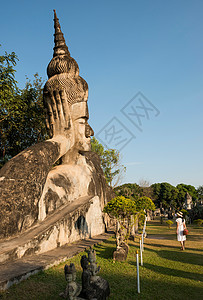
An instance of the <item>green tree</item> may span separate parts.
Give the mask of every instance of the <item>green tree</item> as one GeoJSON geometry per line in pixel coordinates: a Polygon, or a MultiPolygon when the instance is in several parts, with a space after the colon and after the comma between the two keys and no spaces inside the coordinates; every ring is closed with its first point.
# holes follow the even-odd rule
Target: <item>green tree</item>
{"type": "Polygon", "coordinates": [[[200,185],[197,189],[197,194],[198,202],[203,202],[203,184],[201,187],[200,185]]]}
{"type": "Polygon", "coordinates": [[[175,187],[169,184],[170,183],[163,182],[165,183],[156,183],[151,186],[153,191],[153,195],[152,198],[157,206],[160,207],[161,204],[164,209],[178,209],[178,210],[182,209],[183,205],[185,201],[186,194],[187,192],[192,196],[193,200],[194,201],[197,197],[197,192],[194,186],[190,185],[183,184],[179,184],[175,187]]]}
{"type": "Polygon", "coordinates": [[[104,212],[109,214],[109,215],[118,219],[118,218],[122,218],[123,219],[128,218],[132,215],[135,215],[137,212],[135,201],[126,198],[122,196],[118,196],[110,200],[104,208],[104,212]]]}
{"type": "Polygon", "coordinates": [[[135,200],[137,211],[141,211],[144,210],[142,211],[146,210],[144,211],[150,210],[154,211],[156,209],[155,205],[151,199],[148,197],[145,196],[141,197],[136,200],[135,200]]]}
{"type": "Polygon", "coordinates": [[[126,198],[122,196],[117,196],[109,201],[106,206],[105,206],[103,211],[108,214],[112,217],[116,218],[118,223],[124,228],[126,225],[127,229],[126,239],[128,239],[132,227],[134,223],[134,221],[132,217],[136,217],[137,211],[135,201],[126,198]]]}
{"type": "Polygon", "coordinates": [[[16,70],[13,68],[16,66],[18,59],[15,53],[13,51],[10,55],[6,52],[0,56],[0,158],[2,163],[11,157],[8,150],[9,148],[9,142],[7,138],[8,134],[11,130],[10,125],[15,125],[14,119],[19,113],[18,106],[23,104],[19,103],[18,95],[19,91],[17,87],[17,82],[15,79],[15,74],[16,70]]]}
{"type": "Polygon", "coordinates": [[[16,64],[18,59],[15,53],[8,54],[6,53],[0,57],[0,142],[0,167],[9,159],[28,147],[43,140],[48,137],[45,126],[45,119],[43,105],[43,92],[42,87],[43,83],[41,78],[35,73],[33,83],[28,78],[26,83],[25,88],[21,90],[17,87],[17,83],[15,79],[15,72],[14,67],[16,64]]]}
{"type": "Polygon", "coordinates": [[[114,188],[114,192],[119,196],[123,196],[132,200],[138,199],[141,196],[143,196],[143,191],[141,187],[135,183],[134,184],[128,183],[129,184],[124,184],[114,188]]]}
{"type": "Polygon", "coordinates": [[[145,216],[147,215],[148,211],[154,211],[156,209],[155,205],[152,200],[149,197],[143,196],[136,199],[135,200],[136,208],[138,212],[138,213],[135,219],[135,224],[134,231],[137,232],[138,232],[138,227],[142,227],[144,223],[145,216]]]}
{"type": "Polygon", "coordinates": [[[161,203],[160,195],[161,187],[161,183],[156,183],[151,185],[152,191],[152,198],[155,204],[159,207],[160,207],[160,201],[161,203]]]}
{"type": "Polygon", "coordinates": [[[120,162],[120,152],[114,149],[105,149],[103,145],[94,137],[91,139],[91,143],[92,151],[96,152],[99,156],[101,161],[101,166],[103,170],[106,180],[108,184],[113,187],[117,186],[120,181],[122,177],[123,173],[126,169],[120,162]]]}
{"type": "MultiPolygon", "coordinates": [[[[193,201],[197,198],[197,191],[194,186],[190,185],[182,184],[183,183],[179,184],[175,187],[180,191],[184,191],[186,196],[187,191],[190,195],[191,197],[192,195],[193,201]]],[[[185,198],[184,199],[185,201],[185,198]]]]}
{"type": "Polygon", "coordinates": [[[25,87],[21,92],[20,96],[22,100],[23,104],[23,108],[21,111],[21,118],[19,121],[19,125],[18,132],[20,135],[18,139],[19,143],[19,152],[28,147],[39,142],[49,137],[46,130],[44,109],[43,102],[43,87],[42,89],[43,84],[42,77],[41,79],[37,73],[35,73],[33,83],[28,78],[25,87]],[[21,142],[19,141],[21,136],[21,142]]]}
{"type": "Polygon", "coordinates": [[[176,200],[178,192],[178,191],[175,187],[170,184],[166,182],[162,182],[164,183],[156,183],[151,186],[153,190],[153,199],[156,205],[159,207],[162,205],[163,208],[166,209],[172,208],[176,208],[177,205],[176,200]]]}
{"type": "Polygon", "coordinates": [[[186,193],[188,192],[192,197],[193,203],[197,198],[197,192],[194,186],[190,185],[182,184],[178,184],[176,187],[178,191],[177,197],[176,200],[178,209],[180,209],[182,208],[185,201],[186,193]]]}

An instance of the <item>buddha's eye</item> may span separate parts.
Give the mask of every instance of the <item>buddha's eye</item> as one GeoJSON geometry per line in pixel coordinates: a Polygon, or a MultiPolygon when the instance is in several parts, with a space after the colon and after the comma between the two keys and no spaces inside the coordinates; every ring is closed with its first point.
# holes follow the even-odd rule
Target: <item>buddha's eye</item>
{"type": "Polygon", "coordinates": [[[84,126],[87,122],[87,119],[85,118],[80,118],[79,120],[79,124],[84,124],[84,126]]]}

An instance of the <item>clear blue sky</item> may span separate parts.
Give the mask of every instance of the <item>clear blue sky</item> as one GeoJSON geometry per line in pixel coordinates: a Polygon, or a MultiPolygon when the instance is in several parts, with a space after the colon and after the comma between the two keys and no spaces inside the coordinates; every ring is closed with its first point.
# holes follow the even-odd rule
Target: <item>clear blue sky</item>
{"type": "Polygon", "coordinates": [[[96,135],[106,141],[109,147],[116,146],[116,140],[109,134],[114,128],[117,133],[118,140],[123,135],[117,148],[121,148],[122,143],[129,142],[121,150],[122,162],[128,168],[122,182],[137,182],[141,179],[147,179],[150,183],[161,182],[168,182],[174,185],[181,183],[191,184],[197,187],[203,184],[203,162],[202,158],[203,146],[203,55],[203,0],[197,0],[164,0],[130,0],[126,1],[116,0],[101,1],[89,0],[80,0],[76,1],[62,0],[58,1],[46,0],[38,1],[11,0],[1,2],[1,11],[0,26],[1,30],[0,53],[15,51],[19,58],[16,77],[20,87],[24,87],[26,74],[31,80],[36,72],[46,80],[46,68],[53,55],[53,9],[56,9],[65,38],[71,54],[79,64],[80,74],[89,84],[89,94],[90,123],[94,129],[96,135]],[[141,101],[138,96],[128,103],[138,92],[142,92],[141,101]],[[148,106],[147,112],[140,108],[141,104],[148,106]],[[135,118],[135,111],[143,116],[135,118]]]}

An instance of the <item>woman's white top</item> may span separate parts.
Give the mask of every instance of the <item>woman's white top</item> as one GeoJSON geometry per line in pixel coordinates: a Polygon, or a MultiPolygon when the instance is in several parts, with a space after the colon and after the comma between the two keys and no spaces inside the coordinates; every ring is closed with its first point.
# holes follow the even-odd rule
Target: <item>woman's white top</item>
{"type": "Polygon", "coordinates": [[[185,241],[186,239],[186,235],[183,235],[184,226],[185,222],[185,220],[181,218],[177,218],[176,221],[178,224],[179,225],[178,228],[177,240],[180,241],[185,241]]]}

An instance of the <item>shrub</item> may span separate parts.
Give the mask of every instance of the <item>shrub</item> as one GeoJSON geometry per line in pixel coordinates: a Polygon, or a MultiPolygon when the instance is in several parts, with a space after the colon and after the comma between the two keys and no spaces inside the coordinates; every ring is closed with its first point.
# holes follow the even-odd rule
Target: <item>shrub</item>
{"type": "Polygon", "coordinates": [[[169,220],[167,220],[166,223],[169,229],[171,229],[172,224],[173,226],[173,221],[169,220]]]}
{"type": "Polygon", "coordinates": [[[193,223],[199,225],[197,226],[201,226],[203,224],[203,220],[201,219],[196,219],[198,220],[194,220],[193,223]]]}

